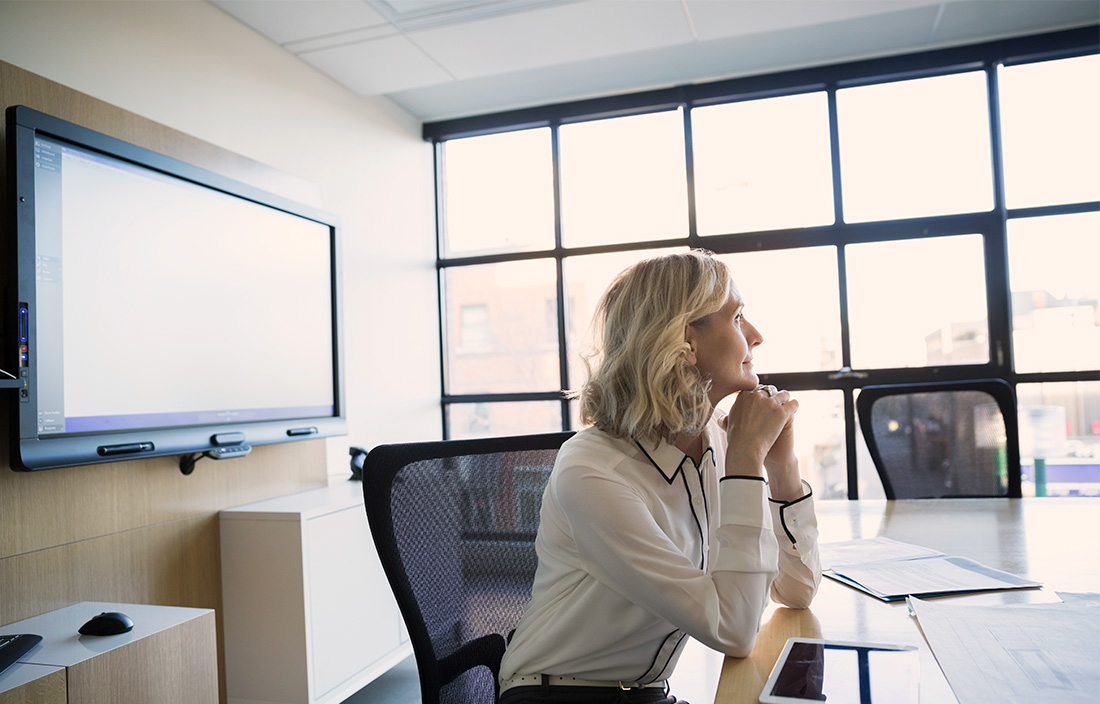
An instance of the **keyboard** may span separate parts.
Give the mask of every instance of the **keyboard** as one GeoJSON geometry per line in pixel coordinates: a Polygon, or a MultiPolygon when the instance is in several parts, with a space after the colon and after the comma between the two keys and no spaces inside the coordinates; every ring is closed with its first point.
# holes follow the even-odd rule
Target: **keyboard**
{"type": "Polygon", "coordinates": [[[42,636],[31,634],[17,634],[15,635],[0,635],[0,674],[8,669],[42,640],[42,636]]]}

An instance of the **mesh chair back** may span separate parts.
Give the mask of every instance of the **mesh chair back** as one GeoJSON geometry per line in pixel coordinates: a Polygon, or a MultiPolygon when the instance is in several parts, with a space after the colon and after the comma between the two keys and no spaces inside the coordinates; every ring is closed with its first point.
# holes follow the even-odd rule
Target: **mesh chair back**
{"type": "Polygon", "coordinates": [[[962,382],[869,386],[861,390],[857,403],[861,428],[888,499],[954,497],[1021,496],[1018,426],[1013,392],[1002,380],[979,380],[962,382]]]}
{"type": "Polygon", "coordinates": [[[497,674],[508,634],[517,624],[529,600],[537,559],[534,548],[543,491],[560,446],[572,433],[555,433],[517,437],[385,445],[372,449],[364,461],[363,488],[367,515],[378,553],[408,629],[415,654],[424,704],[494,704],[497,693],[497,674]]]}

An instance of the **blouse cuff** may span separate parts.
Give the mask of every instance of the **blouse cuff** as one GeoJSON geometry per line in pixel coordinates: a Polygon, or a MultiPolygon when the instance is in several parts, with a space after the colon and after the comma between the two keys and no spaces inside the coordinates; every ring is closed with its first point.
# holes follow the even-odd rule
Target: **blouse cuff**
{"type": "Polygon", "coordinates": [[[773,572],[778,570],[778,548],[773,527],[773,512],[768,508],[767,485],[762,481],[746,481],[728,477],[719,483],[721,512],[718,540],[720,544],[715,569],[736,572],[773,572]]]}
{"type": "Polygon", "coordinates": [[[798,537],[816,539],[817,531],[816,516],[813,508],[812,489],[803,479],[802,484],[806,491],[804,495],[791,501],[785,501],[769,498],[769,502],[775,525],[781,526],[792,546],[798,544],[798,537]]]}

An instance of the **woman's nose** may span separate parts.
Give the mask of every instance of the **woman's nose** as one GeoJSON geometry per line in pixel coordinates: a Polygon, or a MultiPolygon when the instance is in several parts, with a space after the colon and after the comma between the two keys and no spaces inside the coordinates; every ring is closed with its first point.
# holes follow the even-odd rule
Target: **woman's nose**
{"type": "Polygon", "coordinates": [[[750,348],[760,345],[765,340],[757,328],[750,322],[746,321],[749,328],[746,338],[749,344],[750,348]]]}

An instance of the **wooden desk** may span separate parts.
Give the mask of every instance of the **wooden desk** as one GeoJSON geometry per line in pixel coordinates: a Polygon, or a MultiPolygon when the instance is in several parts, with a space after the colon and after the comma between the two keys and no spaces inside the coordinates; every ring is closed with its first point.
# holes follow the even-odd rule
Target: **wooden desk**
{"type": "Polygon", "coordinates": [[[219,700],[215,611],[206,609],[99,602],[83,602],[4,626],[4,633],[35,633],[44,639],[0,677],[0,704],[118,704],[122,702],[186,702],[190,704],[216,704],[219,700]],[[107,636],[83,636],[78,633],[80,626],[91,617],[105,611],[122,611],[134,620],[134,630],[123,634],[107,636]]]}
{"type": "MultiPolygon", "coordinates": [[[[1056,602],[1055,591],[1100,592],[1100,553],[1093,542],[1100,531],[1100,498],[1032,498],[1028,499],[971,499],[896,501],[876,500],[821,502],[816,505],[822,542],[882,536],[977,560],[989,566],[1043,582],[1044,588],[950,597],[951,603],[992,604],[1056,602]]],[[[756,647],[747,659],[726,658],[694,642],[684,654],[672,680],[672,693],[695,704],[756,704],[762,687],[787,639],[792,636],[912,644],[921,650],[921,701],[930,704],[957,702],[905,603],[886,603],[824,577],[811,610],[797,611],[771,605],[765,614],[756,647]],[[721,662],[716,694],[713,675],[719,667],[721,662]]]]}

